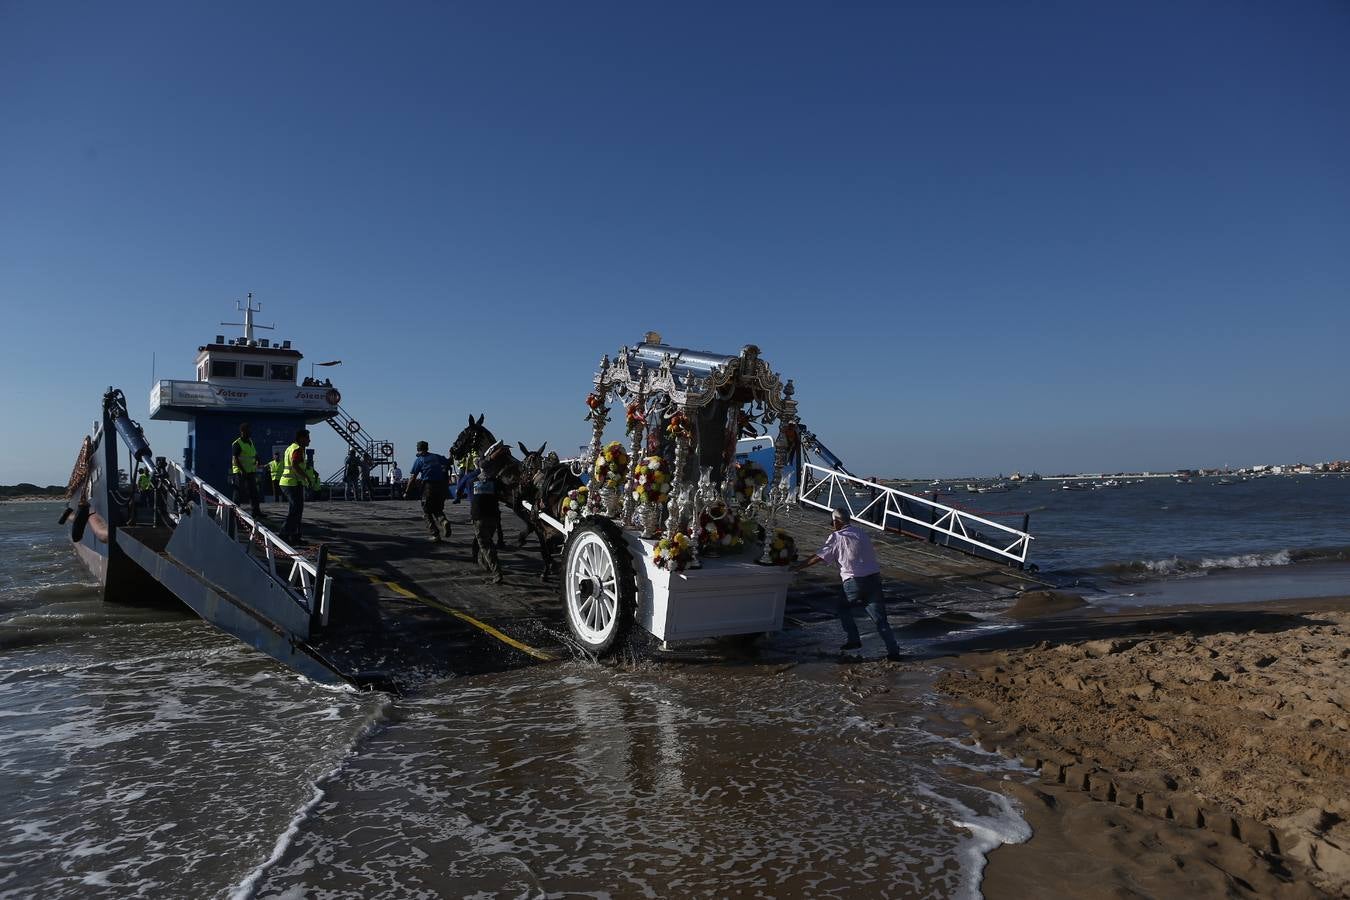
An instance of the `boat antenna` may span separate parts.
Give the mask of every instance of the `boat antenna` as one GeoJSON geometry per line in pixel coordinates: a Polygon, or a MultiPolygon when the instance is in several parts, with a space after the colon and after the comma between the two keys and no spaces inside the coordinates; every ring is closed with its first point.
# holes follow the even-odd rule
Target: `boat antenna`
{"type": "Polygon", "coordinates": [[[257,328],[273,330],[275,326],[254,324],[252,314],[261,311],[261,301],[256,309],[252,305],[253,292],[247,292],[247,305],[242,307],[236,302],[236,308],[244,312],[244,323],[233,323],[221,322],[222,325],[242,326],[244,330],[244,340],[250,344],[253,344],[253,330],[257,328]]]}

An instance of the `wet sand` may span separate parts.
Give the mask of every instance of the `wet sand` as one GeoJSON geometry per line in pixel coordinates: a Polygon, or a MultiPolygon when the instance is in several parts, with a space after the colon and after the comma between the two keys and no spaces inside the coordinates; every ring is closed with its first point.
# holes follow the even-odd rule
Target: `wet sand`
{"type": "Polygon", "coordinates": [[[1350,598],[1321,599],[1144,610],[1115,614],[1076,610],[1028,622],[1026,629],[944,645],[960,654],[936,682],[965,712],[962,720],[972,740],[1027,764],[1029,779],[1004,781],[999,787],[1020,802],[1035,834],[1026,844],[1004,846],[991,854],[982,889],[987,900],[1025,896],[1074,898],[1182,896],[1293,897],[1347,896],[1350,886],[1350,598]]]}

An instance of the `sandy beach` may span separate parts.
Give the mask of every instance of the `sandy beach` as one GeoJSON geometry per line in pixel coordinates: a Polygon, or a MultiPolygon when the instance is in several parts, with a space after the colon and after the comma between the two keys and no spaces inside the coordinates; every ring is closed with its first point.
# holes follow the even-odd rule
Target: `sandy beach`
{"type": "Polygon", "coordinates": [[[1114,615],[1074,610],[1030,621],[1026,627],[964,648],[936,683],[961,709],[968,737],[990,750],[1021,758],[1029,771],[1026,781],[1001,781],[999,788],[1018,799],[1035,833],[1026,844],[1004,846],[992,854],[982,890],[988,900],[1017,897],[1345,897],[1350,883],[1350,599],[1330,598],[1257,604],[1144,610],[1114,615]]]}

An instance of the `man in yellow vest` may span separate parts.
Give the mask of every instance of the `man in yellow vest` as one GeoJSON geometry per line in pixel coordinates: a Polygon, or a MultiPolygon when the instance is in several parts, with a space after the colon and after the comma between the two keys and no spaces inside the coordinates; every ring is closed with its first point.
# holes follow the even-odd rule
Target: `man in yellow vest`
{"type": "Polygon", "coordinates": [[[269,476],[271,484],[273,502],[279,502],[281,498],[280,480],[282,467],[281,455],[281,451],[274,451],[274,455],[272,460],[268,465],[269,476]]]}
{"type": "Polygon", "coordinates": [[[237,505],[248,499],[251,504],[251,512],[254,518],[261,517],[260,501],[257,480],[257,453],[251,438],[251,427],[248,421],[240,424],[239,437],[232,442],[232,465],[231,472],[234,485],[234,501],[237,505]]]}
{"type": "Polygon", "coordinates": [[[310,435],[308,429],[300,428],[295,435],[295,440],[284,452],[282,458],[282,469],[279,483],[289,502],[288,513],[281,532],[281,538],[290,542],[298,542],[301,537],[300,531],[303,512],[305,488],[310,479],[305,451],[310,442],[310,435]]]}
{"type": "Polygon", "coordinates": [[[153,481],[150,471],[146,468],[138,467],[137,485],[138,501],[143,506],[150,507],[153,503],[153,481]]]}

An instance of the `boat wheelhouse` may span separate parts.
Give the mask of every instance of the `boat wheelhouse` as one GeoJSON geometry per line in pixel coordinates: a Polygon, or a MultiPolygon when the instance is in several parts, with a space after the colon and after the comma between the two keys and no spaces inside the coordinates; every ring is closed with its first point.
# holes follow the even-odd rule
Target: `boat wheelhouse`
{"type": "Polygon", "coordinates": [[[149,392],[150,419],[188,422],[188,433],[183,465],[218,490],[228,491],[230,472],[230,445],[238,434],[240,422],[249,421],[262,464],[291,444],[297,429],[337,416],[341,393],[328,382],[296,381],[303,354],[293,348],[290,340],[276,341],[255,336],[255,329],[271,330],[273,326],[255,324],[252,315],[262,309],[254,307],[249,293],[242,323],[223,323],[243,326],[243,335],[227,340],[223,334],[197,349],[194,380],[158,380],[149,392]]]}

